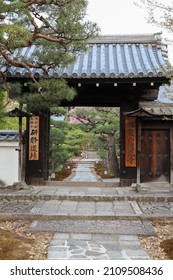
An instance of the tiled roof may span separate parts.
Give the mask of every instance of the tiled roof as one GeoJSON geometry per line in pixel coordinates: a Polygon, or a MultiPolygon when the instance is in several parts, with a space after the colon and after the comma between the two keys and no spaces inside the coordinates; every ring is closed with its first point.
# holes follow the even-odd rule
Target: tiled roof
{"type": "Polygon", "coordinates": [[[30,116],[30,114],[17,108],[14,109],[10,111],[5,115],[8,115],[10,117],[26,117],[30,116]]]}
{"type": "Polygon", "coordinates": [[[150,102],[141,102],[140,105],[139,109],[136,110],[131,112],[126,113],[126,115],[130,116],[147,117],[159,117],[167,119],[172,119],[173,117],[173,104],[168,103],[150,102]]]}
{"type": "MultiPolygon", "coordinates": [[[[151,35],[108,36],[101,36],[100,38],[91,40],[88,45],[88,50],[79,54],[75,62],[69,66],[64,68],[56,68],[49,71],[49,77],[59,78],[58,77],[79,79],[81,78],[85,79],[90,78],[140,78],[145,77],[149,78],[156,77],[166,77],[170,71],[168,65],[167,47],[161,43],[160,34],[153,34],[151,35]]],[[[33,46],[28,48],[24,48],[21,50],[16,50],[14,54],[17,57],[23,56],[21,57],[31,58],[32,54],[34,54],[34,50],[36,50],[37,46],[33,46]]],[[[10,76],[19,77],[27,77],[28,73],[26,69],[22,69],[11,67],[8,73],[10,76]]],[[[45,75],[41,70],[36,69],[32,71],[38,78],[45,75]]],[[[1,72],[5,69],[3,66],[1,72]]]]}
{"type": "Polygon", "coordinates": [[[14,141],[18,141],[18,138],[19,132],[14,130],[0,130],[0,142],[4,141],[3,142],[9,141],[7,142],[14,141]]]}
{"type": "Polygon", "coordinates": [[[154,115],[157,116],[173,116],[173,105],[167,103],[163,104],[165,103],[154,102],[150,103],[150,101],[147,105],[147,103],[141,103],[140,106],[143,110],[150,114],[154,116],[154,115]]]}

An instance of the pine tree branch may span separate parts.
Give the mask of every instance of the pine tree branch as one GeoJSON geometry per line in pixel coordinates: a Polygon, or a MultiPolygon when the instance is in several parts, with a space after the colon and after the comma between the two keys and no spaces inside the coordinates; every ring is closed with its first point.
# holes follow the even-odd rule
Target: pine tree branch
{"type": "Polygon", "coordinates": [[[56,66],[65,65],[72,62],[77,52],[86,49],[87,39],[93,37],[97,34],[98,29],[96,25],[89,22],[83,22],[83,17],[85,13],[87,2],[86,0],[24,0],[20,1],[3,1],[0,5],[0,19],[2,19],[1,30],[0,57],[3,58],[2,62],[6,68],[12,66],[16,68],[26,68],[30,76],[34,81],[33,69],[41,69],[44,73],[48,74],[49,69],[56,66]],[[33,46],[34,45],[42,46],[42,49],[34,48],[34,52],[30,55],[35,57],[34,58],[21,55],[20,50],[15,53],[15,50],[33,46]],[[6,22],[3,22],[4,14],[6,18],[6,22]],[[67,14],[65,18],[64,14],[67,14]]]}
{"type": "Polygon", "coordinates": [[[8,62],[8,64],[12,65],[16,67],[19,67],[27,69],[32,80],[37,83],[36,79],[35,79],[33,74],[31,70],[31,68],[40,68],[40,66],[37,66],[31,63],[27,62],[26,63],[22,62],[16,61],[10,58],[4,50],[0,50],[0,53],[4,59],[8,62]]]}
{"type": "Polygon", "coordinates": [[[59,5],[57,6],[62,6],[67,4],[73,1],[71,0],[58,0],[60,1],[56,0],[24,0],[24,2],[26,6],[26,7],[30,6],[34,4],[42,5],[46,4],[50,5],[49,4],[59,5]]]}

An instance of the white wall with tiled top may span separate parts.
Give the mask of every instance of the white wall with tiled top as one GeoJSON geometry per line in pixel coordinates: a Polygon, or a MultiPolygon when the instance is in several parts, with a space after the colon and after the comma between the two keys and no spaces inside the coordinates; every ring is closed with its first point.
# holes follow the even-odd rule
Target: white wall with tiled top
{"type": "Polygon", "coordinates": [[[11,185],[15,182],[18,182],[19,177],[18,174],[18,151],[15,150],[18,149],[18,142],[14,141],[0,141],[0,181],[1,185],[3,183],[6,185],[11,185]]]}

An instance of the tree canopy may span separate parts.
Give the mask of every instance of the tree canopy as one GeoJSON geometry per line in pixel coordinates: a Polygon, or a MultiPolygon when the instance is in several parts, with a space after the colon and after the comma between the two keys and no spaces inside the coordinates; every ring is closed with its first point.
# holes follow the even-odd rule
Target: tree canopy
{"type": "Polygon", "coordinates": [[[84,51],[87,47],[87,40],[96,36],[98,32],[98,28],[96,24],[85,20],[87,4],[87,0],[16,0],[12,1],[8,0],[0,1],[0,70],[3,87],[9,95],[23,103],[35,105],[42,107],[58,106],[62,99],[72,100],[75,95],[75,91],[69,88],[67,84],[64,80],[54,79],[46,79],[48,72],[56,67],[62,67],[74,61],[79,51],[84,51]],[[27,83],[27,87],[18,83],[8,85],[7,73],[10,66],[20,68],[24,68],[28,71],[28,75],[31,79],[31,83],[27,83]],[[44,79],[38,80],[34,75],[35,69],[40,69],[44,75],[44,79]]]}
{"type": "Polygon", "coordinates": [[[4,1],[0,0],[0,55],[5,61],[6,65],[11,65],[18,67],[26,68],[32,77],[31,68],[41,68],[46,74],[49,69],[69,63],[73,61],[77,52],[86,48],[86,40],[95,36],[98,30],[96,24],[83,20],[86,14],[87,0],[16,0],[12,1],[6,0],[4,1]],[[19,48],[30,47],[34,45],[37,46],[32,56],[33,57],[19,56],[15,50],[19,48]]]}
{"type": "Polygon", "coordinates": [[[148,13],[148,18],[149,22],[154,24],[157,26],[161,27],[167,31],[171,34],[173,33],[173,2],[171,1],[166,1],[166,4],[164,0],[139,0],[134,2],[138,5],[142,7],[140,8],[146,9],[148,13]]]}

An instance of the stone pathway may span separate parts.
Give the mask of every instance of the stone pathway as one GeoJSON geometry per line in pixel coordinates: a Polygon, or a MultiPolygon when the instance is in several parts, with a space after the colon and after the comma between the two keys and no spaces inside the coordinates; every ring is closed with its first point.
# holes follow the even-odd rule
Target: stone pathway
{"type": "MultiPolygon", "coordinates": [[[[48,222],[46,221],[36,221],[31,224],[31,229],[40,231],[47,230],[56,232],[48,250],[48,259],[91,259],[95,260],[100,259],[114,260],[131,259],[151,259],[143,248],[142,249],[138,237],[140,235],[155,235],[155,233],[151,223],[147,221],[135,220],[128,219],[131,217],[136,218],[143,214],[148,208],[145,203],[140,205],[135,201],[113,201],[109,202],[105,201],[67,201],[67,200],[60,203],[56,203],[49,205],[44,204],[41,211],[42,214],[47,213],[47,209],[52,209],[54,214],[65,215],[65,214],[69,215],[67,219],[61,221],[53,220],[48,222]],[[126,220],[122,220],[123,217],[129,218],[126,220]],[[118,216],[122,217],[117,221],[118,216]],[[78,220],[74,219],[78,216],[78,220]],[[68,219],[70,216],[72,219],[68,219]]],[[[70,177],[71,182],[97,182],[98,178],[93,172],[93,164],[90,163],[84,162],[78,164],[74,176],[70,177]]],[[[101,195],[101,189],[102,189],[104,195],[123,195],[121,190],[109,189],[110,193],[104,189],[96,187],[89,190],[92,195],[101,195]]],[[[171,208],[166,206],[167,213],[171,208]]],[[[152,205],[157,208],[157,203],[152,205]]],[[[150,202],[150,208],[152,207],[150,202]]]]}
{"type": "Polygon", "coordinates": [[[98,177],[94,174],[92,170],[93,168],[93,163],[82,162],[81,164],[80,162],[75,170],[75,173],[73,177],[70,180],[70,181],[75,182],[96,182],[98,181],[98,177]]]}
{"type": "Polygon", "coordinates": [[[107,180],[107,182],[100,182],[93,172],[92,162],[88,163],[85,158],[79,166],[70,181],[59,182],[57,185],[51,186],[30,187],[24,190],[6,189],[0,189],[0,218],[4,220],[31,220],[30,231],[50,231],[54,232],[54,237],[48,249],[47,259],[108,259],[112,260],[125,259],[151,259],[141,246],[139,241],[138,236],[150,236],[155,235],[151,220],[160,219],[173,219],[173,189],[165,186],[157,187],[146,186],[137,193],[133,187],[120,188],[116,180],[107,180]]]}
{"type": "Polygon", "coordinates": [[[101,260],[105,259],[108,260],[130,260],[139,259],[137,260],[144,259],[151,259],[148,255],[141,247],[137,236],[122,235],[94,234],[83,234],[55,233],[54,237],[52,241],[48,250],[48,260],[76,259],[101,260]]]}
{"type": "Polygon", "coordinates": [[[65,181],[76,182],[96,182],[101,181],[101,178],[95,173],[94,168],[94,164],[97,160],[98,162],[98,158],[93,159],[93,155],[95,155],[95,153],[90,153],[88,154],[92,157],[87,159],[86,158],[78,159],[77,158],[72,160],[72,161],[76,163],[77,166],[72,170],[72,174],[67,178],[66,177],[65,181]]]}

